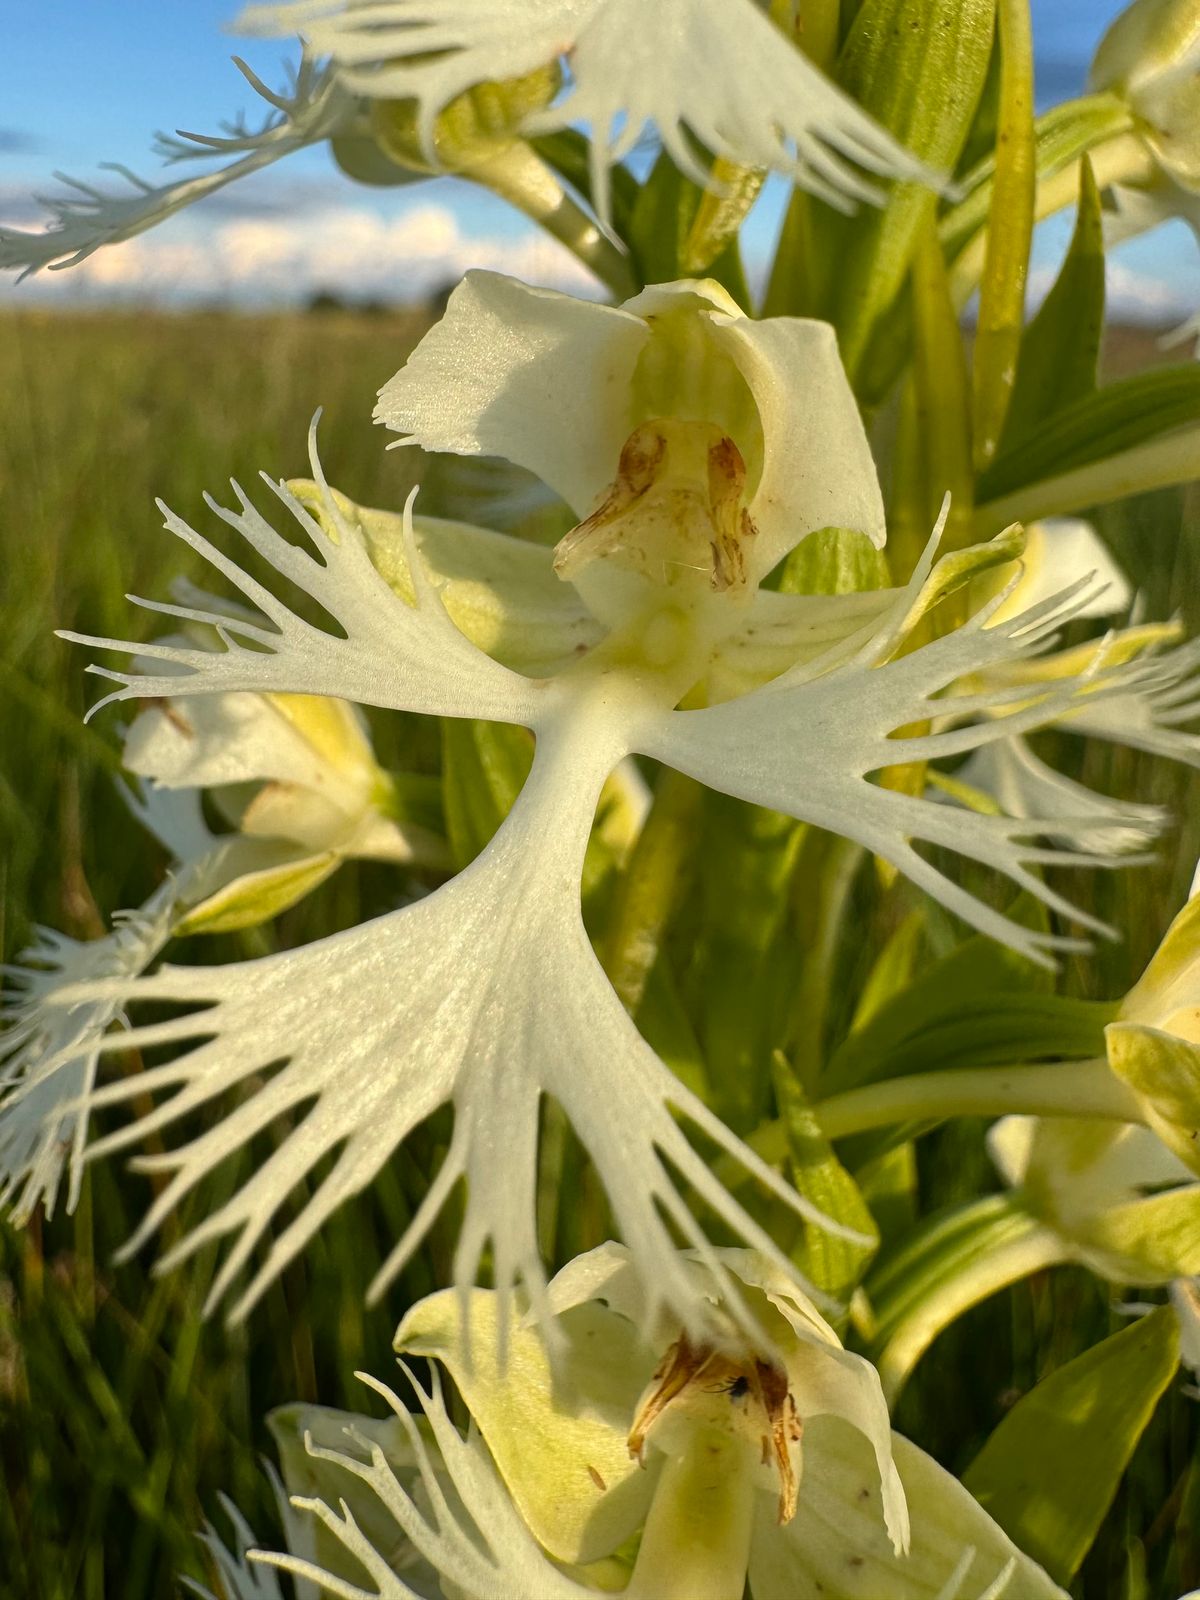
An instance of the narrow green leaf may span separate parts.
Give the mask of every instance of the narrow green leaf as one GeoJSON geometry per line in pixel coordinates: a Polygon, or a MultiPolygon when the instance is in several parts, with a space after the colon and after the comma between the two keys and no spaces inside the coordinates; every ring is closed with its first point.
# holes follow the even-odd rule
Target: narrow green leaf
{"type": "Polygon", "coordinates": [[[1078,213],[1071,245],[1055,283],[1023,336],[1016,380],[1001,447],[1005,451],[1037,430],[1050,416],[1095,393],[1105,307],[1105,265],[1101,203],[1090,159],[1084,156],[1081,166],[1081,187],[1078,213]]]}
{"type": "Polygon", "coordinates": [[[924,937],[926,925],[926,909],[919,906],[908,914],[891,935],[874,962],[860,991],[852,1023],[852,1030],[857,1031],[866,1025],[882,1007],[911,984],[924,937]]]}
{"type": "Polygon", "coordinates": [[[1086,1059],[1104,1054],[1104,1028],[1115,1014],[1115,1003],[1069,999],[1039,990],[1047,980],[1041,969],[980,936],[966,941],[950,954],[926,968],[910,986],[880,1006],[864,1025],[849,1035],[830,1059],[821,1080],[822,1097],[920,1072],[1052,1059],[1086,1059]]]}
{"type": "Polygon", "coordinates": [[[1015,379],[1024,315],[1024,301],[1033,228],[1036,174],[1033,111],[1033,47],[1029,0],[999,0],[998,20],[1001,57],[1001,85],[995,173],[979,309],[974,362],[974,456],[979,468],[993,460],[1001,437],[1015,379]]]}
{"type": "Polygon", "coordinates": [[[701,1099],[707,1101],[711,1088],[706,1065],[690,1019],[684,1007],[677,980],[667,951],[660,951],[646,981],[642,998],[636,1014],[637,1027],[646,1040],[681,1082],[701,1099]]]}
{"type": "Polygon", "coordinates": [[[446,719],[442,725],[443,755],[443,806],[447,835],[455,865],[459,870],[473,860],[492,838],[512,806],[529,773],[533,755],[533,740],[525,730],[502,724],[446,719]]]}
{"type": "Polygon", "coordinates": [[[960,328],[951,297],[942,249],[931,214],[922,221],[913,258],[912,291],[914,334],[913,376],[917,409],[915,429],[907,435],[911,444],[922,450],[927,501],[919,531],[920,546],[906,553],[906,567],[914,566],[947,492],[952,498],[942,553],[970,546],[973,536],[973,489],[971,415],[966,357],[960,328]]]}
{"type": "Polygon", "coordinates": [[[631,1014],[638,1011],[671,914],[683,893],[701,815],[703,788],[693,780],[667,768],[661,773],[651,808],[627,863],[614,888],[601,959],[616,992],[631,1014]]]}
{"type": "MultiPolygon", "coordinates": [[[[956,166],[974,118],[987,73],[994,28],[995,0],[865,0],[855,18],[838,62],[838,81],[897,139],[934,169],[950,172],[956,166]]],[[[824,211],[819,247],[837,264],[830,318],[838,328],[844,361],[853,381],[859,374],[872,331],[897,300],[905,280],[923,221],[936,213],[937,195],[923,184],[895,184],[882,208],[865,208],[845,219],[824,211]]]]}
{"type": "Polygon", "coordinates": [[[869,1274],[864,1288],[873,1312],[870,1357],[877,1366],[890,1399],[894,1400],[927,1350],[937,1337],[966,1311],[1028,1275],[1064,1259],[1064,1245],[1010,1194],[991,1195],[933,1213],[897,1240],[869,1274]]]}
{"type": "MultiPolygon", "coordinates": [[[[1040,191],[1048,180],[1068,169],[1086,153],[1130,130],[1131,115],[1127,105],[1112,94],[1102,94],[1057,105],[1044,113],[1035,122],[1035,168],[1040,191]]],[[[948,259],[954,261],[986,224],[991,209],[996,157],[992,150],[961,180],[966,196],[946,211],[939,224],[939,232],[948,259]]],[[[1038,216],[1045,215],[1039,193],[1038,216]]]]}
{"type": "Polygon", "coordinates": [[[794,938],[787,927],[788,893],[805,827],[780,814],[711,793],[704,798],[704,832],[698,848],[697,925],[693,965],[686,976],[685,996],[713,1082],[713,1109],[736,1131],[747,1132],[761,1121],[770,1105],[770,1055],[780,1036],[787,1004],[795,987],[794,938]],[[775,957],[793,951],[790,967],[775,957]]]}
{"type": "Polygon", "coordinates": [[[1044,1379],[1006,1415],[964,1475],[964,1483],[1011,1537],[1060,1582],[1069,1584],[1091,1545],[1112,1502],[1121,1477],[1158,1402],[1178,1368],[1179,1329],[1171,1307],[1163,1307],[1111,1337],[1044,1379]]]}
{"type": "Polygon", "coordinates": [[[1192,483],[1200,476],[1200,420],[1187,427],[1171,428],[1157,436],[1063,472],[1022,484],[1018,489],[976,504],[976,536],[985,537],[1018,521],[1074,514],[1150,492],[1192,483]]]}
{"type": "Polygon", "coordinates": [[[772,1074],[779,1114],[786,1134],[790,1175],[795,1187],[828,1216],[874,1238],[877,1243],[864,1246],[830,1234],[827,1230],[804,1224],[801,1239],[791,1249],[792,1260],[811,1282],[844,1304],[861,1281],[877,1245],[878,1235],[871,1213],[855,1181],[839,1161],[830,1144],[821,1133],[790,1064],[781,1052],[773,1053],[772,1074]]]}
{"type": "Polygon", "coordinates": [[[1065,407],[1032,434],[1004,451],[978,479],[976,500],[980,505],[1075,469],[1099,462],[1200,420],[1200,364],[1190,363],[1146,371],[1109,385],[1065,407]]]}

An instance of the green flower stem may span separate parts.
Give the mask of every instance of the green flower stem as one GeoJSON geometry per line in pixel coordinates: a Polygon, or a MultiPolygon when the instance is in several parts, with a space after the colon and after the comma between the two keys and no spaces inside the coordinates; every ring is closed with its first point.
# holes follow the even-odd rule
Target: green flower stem
{"type": "Polygon", "coordinates": [[[893,1405],[920,1358],[942,1331],[972,1307],[1030,1274],[1070,1258],[1061,1238],[1033,1217],[1014,1195],[991,1196],[933,1218],[917,1229],[867,1280],[865,1287],[876,1322],[871,1356],[879,1370],[889,1405],[893,1405]]]}
{"type": "Polygon", "coordinates": [[[630,262],[579,204],[570,197],[556,173],[529,144],[515,139],[494,154],[462,166],[461,174],[504,198],[567,247],[620,300],[631,297],[639,289],[630,262]]]}
{"type": "Polygon", "coordinates": [[[600,953],[605,971],[627,1010],[633,1015],[640,1004],[671,913],[678,900],[678,887],[698,830],[703,789],[695,781],[669,769],[662,770],[653,803],[615,893],[607,936],[600,953]]]}
{"type": "Polygon", "coordinates": [[[940,1071],[913,1075],[864,1086],[820,1101],[812,1107],[823,1132],[831,1139],[912,1120],[941,1119],[958,1116],[997,1116],[1013,1113],[1049,1116],[1094,1117],[1133,1122],[1144,1120],[1139,1098],[1111,1072],[1106,1060],[1101,1058],[1088,1061],[940,1071]]]}
{"type": "Polygon", "coordinates": [[[726,1432],[712,1429],[695,1433],[681,1453],[667,1457],[660,1474],[627,1595],[629,1600],[743,1600],[757,1489],[758,1460],[749,1455],[746,1442],[726,1432]]]}

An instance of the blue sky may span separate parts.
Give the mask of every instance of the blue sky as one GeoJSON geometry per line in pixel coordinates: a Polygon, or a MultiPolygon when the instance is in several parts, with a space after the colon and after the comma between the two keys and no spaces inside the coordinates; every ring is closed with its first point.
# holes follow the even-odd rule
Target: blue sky
{"type": "MultiPolygon", "coordinates": [[[[535,280],[574,282],[568,260],[507,207],[470,186],[442,179],[397,191],[375,191],[343,180],[323,148],[301,153],[174,218],[137,242],[94,258],[89,270],[40,275],[13,293],[58,301],[110,297],[274,299],[340,284],[397,298],[435,288],[474,263],[499,266],[535,280]]],[[[159,168],[147,147],[155,129],[211,131],[254,99],[228,58],[237,51],[270,83],[279,83],[286,45],[234,38],[223,30],[239,7],[234,0],[42,0],[36,7],[13,7],[5,25],[5,93],[0,106],[0,220],[33,227],[40,214],[31,196],[52,186],[51,171],[97,180],[100,161],[120,161],[154,182],[159,168]]],[[[1040,98],[1048,104],[1082,90],[1091,53],[1120,0],[1033,0],[1040,98]]],[[[1114,271],[1114,288],[1128,300],[1141,298],[1167,316],[1200,303],[1200,253],[1188,231],[1175,225],[1123,250],[1114,271]]],[[[1037,251],[1043,277],[1065,243],[1066,221],[1047,228],[1037,251]]],[[[773,218],[769,199],[756,216],[749,247],[765,255],[773,218]]]]}

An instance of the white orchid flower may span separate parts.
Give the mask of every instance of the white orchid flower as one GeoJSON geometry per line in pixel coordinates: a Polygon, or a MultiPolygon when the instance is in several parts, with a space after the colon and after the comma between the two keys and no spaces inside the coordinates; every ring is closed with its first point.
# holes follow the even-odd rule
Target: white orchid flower
{"type": "MultiPolygon", "coordinates": [[[[448,864],[435,839],[394,820],[394,782],[376,762],[363,715],[347,702],[311,696],[232,694],[157,703],[136,717],[126,735],[122,762],[128,770],[159,789],[209,789],[219,809],[244,837],[288,840],[331,871],[346,857],[404,863],[448,864]]],[[[167,642],[187,645],[186,638],[167,642]]]]}
{"type": "Polygon", "coordinates": [[[17,270],[22,278],[43,268],[72,267],[104,246],[127,240],[221,188],[311,144],[354,131],[358,114],[355,102],[330,71],[303,58],[287,90],[277,93],[269,89],[242,61],[236,63],[253,89],[270,107],[260,127],[239,119],[219,135],[158,136],[154,152],[169,163],[223,155],[235,158],[211,173],[154,186],[119,164],[105,164],[127,182],[127,191],[110,192],[56,173],[69,192],[36,197],[52,212],[52,224],[40,232],[0,226],[0,269],[17,270]]]}
{"type": "MultiPolygon", "coordinates": [[[[250,4],[236,24],[245,33],[278,36],[299,32],[316,56],[331,58],[342,82],[356,95],[417,102],[417,130],[431,161],[436,159],[434,132],[437,116],[450,101],[481,82],[517,79],[566,57],[570,73],[570,92],[525,119],[524,132],[535,136],[583,121],[591,125],[592,198],[602,219],[608,218],[608,168],[631,150],[647,126],[656,130],[679,169],[704,185],[709,175],[693,144],[742,166],[779,171],[841,210],[880,194],[863,172],[928,182],[934,177],[796,48],[756,0],[584,0],[491,0],[485,7],[456,0],[293,0],[280,4],[250,4]]],[[[771,5],[772,17],[788,9],[771,5]]]]}
{"type": "MultiPolygon", "coordinates": [[[[1200,1180],[1147,1126],[1103,1120],[1014,1116],[1000,1119],[988,1132],[988,1152],[1006,1184],[1018,1193],[1022,1204],[1058,1241],[1058,1260],[1079,1262],[1114,1284],[1162,1285],[1200,1271],[1200,1180]]],[[[1047,1264],[1045,1241],[1039,1239],[1034,1269],[1047,1264]]]]}
{"type": "MultiPolygon", "coordinates": [[[[1147,657],[1149,670],[1135,692],[1102,698],[1092,705],[1082,697],[1056,725],[1059,730],[1155,753],[1193,765],[1200,765],[1200,738],[1187,727],[1200,713],[1200,703],[1189,690],[1180,694],[1173,662],[1162,681],[1156,683],[1152,654],[1179,636],[1174,624],[1150,624],[1118,630],[1093,644],[977,678],[964,686],[978,691],[1013,684],[1019,676],[1036,683],[1049,675],[1075,676],[1094,654],[1147,657]]],[[[1033,819],[1067,815],[1097,823],[1096,847],[1113,854],[1143,849],[1168,823],[1165,809],[1100,795],[1046,765],[1019,735],[980,748],[956,771],[956,780],[993,798],[1006,813],[1033,819]]],[[[1077,616],[1106,620],[1127,614],[1135,598],[1131,584],[1089,522],[1064,517],[1028,525],[1021,578],[1002,603],[991,625],[1090,577],[1097,584],[1091,601],[1077,616]]],[[[995,593],[995,579],[988,573],[975,582],[983,593],[995,593]]]]}
{"type": "MultiPolygon", "coordinates": [[[[267,620],[263,625],[183,606],[150,607],[219,630],[224,651],[81,640],[162,663],[160,673],[112,673],[115,700],[250,692],[328,695],[386,708],[525,724],[538,736],[533,772],[503,828],[468,869],[426,899],[367,925],[265,960],[91,986],[93,997],[181,1001],[191,1013],[133,1031],[135,1045],[197,1042],[175,1060],[97,1091],[97,1106],[174,1088],[159,1108],[93,1147],[111,1152],[252,1079],[256,1088],[221,1123],[152,1164],[172,1173],[130,1246],[141,1243],[204,1175],[282,1113],[310,1108],[242,1187],[167,1255],[174,1263],[213,1237],[237,1234],[210,1296],[222,1296],[291,1190],[326,1152],[340,1151],[324,1182],[274,1243],[233,1311],[241,1315],[340,1203],[367,1185],[409,1133],[443,1102],[455,1104],[454,1137],[424,1201],[373,1285],[376,1294],[402,1266],[461,1177],[468,1187],[454,1278],[469,1286],[487,1246],[502,1302],[520,1278],[540,1305],[543,1281],[533,1216],[540,1098],[556,1099],[589,1153],[647,1282],[686,1328],[701,1314],[672,1244],[671,1224],[698,1248],[704,1236],[679,1193],[685,1183],[745,1242],[783,1259],[688,1141],[677,1115],[810,1221],[821,1217],[675,1080],[638,1034],[597,963],[580,919],[580,865],[603,781],[632,752],[663,761],[724,792],[842,832],[888,860],[973,924],[1041,960],[1065,939],[1019,927],[953,882],[912,848],[919,839],[996,867],[1053,908],[1072,913],[1032,867],[1105,859],[1031,842],[1047,825],[980,816],[866,782],[881,767],[956,755],[1052,718],[1074,702],[1079,683],[1020,684],[1010,716],[997,716],[1007,692],[941,699],[947,684],[1046,648],[1087,587],[993,628],[986,609],[959,631],[897,658],[913,623],[941,590],[930,550],[906,590],[849,602],[830,637],[830,604],[757,591],[758,580],[808,531],[854,525],[883,541],[882,505],[867,442],[828,327],[803,321],[750,322],[711,284],[665,286],[612,310],[474,273],[380,403],[384,416],[431,446],[505,453],[538,471],[585,515],[553,558],[564,600],[548,627],[555,642],[586,606],[600,638],[552,676],[528,677],[484,653],[453,623],[417,552],[410,511],[397,522],[410,605],[380,576],[362,526],[322,487],[319,520],[285,485],[272,485],[307,544],[284,541],[245,497],[221,518],[279,572],[318,602],[340,633],[311,624],[171,513],[166,525],[236,584],[267,620]],[[696,695],[755,676],[761,685],[722,705],[676,710],[684,695],[696,695]],[[955,723],[927,736],[893,736],[936,715],[955,723]]],[[[1086,681],[1089,697],[1122,690],[1146,670],[1136,663],[1086,681]]],[[[1083,847],[1091,825],[1053,824],[1083,847]]]]}
{"type": "MultiPolygon", "coordinates": [[[[1112,183],[1106,196],[1105,239],[1111,246],[1175,219],[1183,220],[1200,237],[1200,27],[1193,0],[1134,0],[1111,24],[1100,43],[1089,74],[1089,90],[1112,93],[1126,102],[1133,115],[1133,132],[1123,141],[1128,151],[1122,163],[1129,170],[1112,183]]],[[[1181,338],[1200,332],[1200,318],[1193,318],[1175,336],[1181,338]]]]}
{"type": "Polygon", "coordinates": [[[1111,24],[1098,47],[1090,73],[1090,86],[1095,92],[1112,91],[1125,99],[1133,110],[1141,136],[1170,181],[1192,194],[1200,194],[1200,21],[1193,0],[1135,0],[1111,24]]]}
{"type": "Polygon", "coordinates": [[[155,704],[137,717],[126,735],[125,766],[144,781],[141,792],[127,796],[138,819],[169,851],[173,865],[167,880],[140,910],[118,913],[110,935],[83,943],[46,930],[6,973],[10,981],[0,1014],[7,1025],[0,1044],[0,1205],[10,1204],[14,1220],[26,1221],[39,1201],[52,1213],[64,1166],[69,1166],[68,1212],[78,1203],[91,1092],[104,1036],[119,1018],[120,1007],[109,1000],[62,1007],[58,995],[92,978],[133,978],[148,967],[172,938],[186,933],[231,931],[258,923],[294,904],[351,856],[446,867],[448,858],[436,839],[386,816],[391,780],[377,765],[360,714],[344,702],[306,697],[238,694],[155,704]],[[238,831],[214,836],[203,820],[199,792],[207,787],[221,801],[238,831]]]}
{"type": "MultiPolygon", "coordinates": [[[[253,1554],[332,1595],[405,1600],[435,1592],[410,1574],[416,1556],[441,1577],[442,1592],[470,1600],[568,1600],[603,1589],[637,1600],[785,1600],[822,1596],[827,1600],[1050,1600],[1063,1592],[1015,1546],[958,1482],[891,1429],[878,1377],[867,1361],[849,1352],[791,1280],[751,1251],[721,1252],[723,1263],[755,1308],[769,1344],[747,1347],[727,1304],[713,1304],[714,1343],[698,1347],[669,1319],[658,1319],[626,1252],[609,1244],[571,1262],[549,1286],[557,1359],[528,1317],[515,1333],[506,1371],[495,1362],[496,1295],[473,1291],[464,1320],[452,1290],[414,1305],[396,1333],[397,1349],[441,1363],[457,1385],[473,1423],[467,1440],[448,1421],[436,1376],[431,1394],[416,1389],[425,1416],[420,1426],[390,1391],[368,1379],[395,1414],[365,1427],[331,1413],[311,1413],[307,1471],[293,1446],[284,1470],[294,1503],[344,1546],[325,1567],[299,1554],[253,1554]],[[349,1582],[348,1559],[370,1575],[370,1591],[349,1582]]],[[[698,1295],[712,1295],[712,1279],[703,1263],[684,1257],[698,1295]]]]}

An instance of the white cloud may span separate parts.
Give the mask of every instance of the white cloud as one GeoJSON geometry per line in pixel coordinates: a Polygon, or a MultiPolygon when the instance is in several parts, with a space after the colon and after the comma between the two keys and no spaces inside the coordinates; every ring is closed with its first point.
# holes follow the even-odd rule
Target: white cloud
{"type": "Polygon", "coordinates": [[[59,301],[152,301],[158,303],[223,300],[241,303],[294,303],[326,289],[347,298],[379,298],[391,302],[412,302],[458,280],[469,267],[489,267],[524,279],[587,294],[600,292],[595,280],[565,248],[532,228],[511,236],[469,232],[452,208],[429,200],[390,218],[365,207],[333,205],[292,217],[231,218],[201,230],[152,232],[98,251],[74,268],[40,274],[21,285],[20,296],[59,301]]]}

